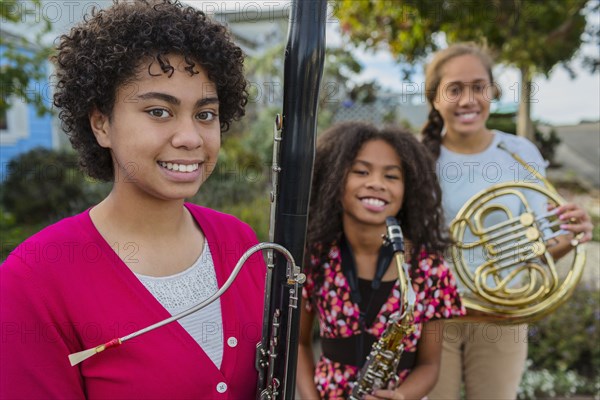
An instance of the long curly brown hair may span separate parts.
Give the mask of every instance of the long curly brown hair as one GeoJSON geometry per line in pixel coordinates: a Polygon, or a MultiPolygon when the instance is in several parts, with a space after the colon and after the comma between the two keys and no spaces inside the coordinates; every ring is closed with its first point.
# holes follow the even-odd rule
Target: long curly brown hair
{"type": "Polygon", "coordinates": [[[54,105],[61,109],[59,116],[74,148],[78,153],[82,169],[92,177],[102,181],[113,181],[114,173],[110,151],[99,146],[93,134],[89,120],[90,111],[96,109],[109,117],[112,113],[118,88],[134,79],[137,73],[157,63],[165,74],[172,75],[173,69],[165,55],[170,54],[180,55],[187,61],[189,74],[195,74],[194,67],[198,63],[216,85],[220,104],[219,116],[222,133],[227,131],[232,121],[243,116],[248,97],[246,81],[243,74],[244,56],[240,48],[233,43],[226,28],[206,17],[204,13],[192,7],[185,7],[177,0],[137,0],[133,1],[115,1],[115,5],[103,10],[93,10],[91,15],[60,38],[57,48],[58,52],[54,59],[57,80],[54,96],[54,105]]]}
{"type": "Polygon", "coordinates": [[[370,124],[359,122],[347,122],[332,126],[318,138],[311,193],[307,241],[313,255],[320,257],[324,254],[317,254],[321,249],[325,250],[329,244],[340,239],[343,231],[342,220],[343,209],[341,201],[346,180],[350,168],[358,153],[366,142],[381,139],[394,148],[401,159],[405,189],[402,207],[397,216],[405,237],[413,243],[411,260],[416,263],[421,250],[441,255],[450,243],[443,227],[443,215],[441,207],[441,190],[434,169],[434,161],[427,149],[412,133],[393,127],[377,128],[370,124]]]}

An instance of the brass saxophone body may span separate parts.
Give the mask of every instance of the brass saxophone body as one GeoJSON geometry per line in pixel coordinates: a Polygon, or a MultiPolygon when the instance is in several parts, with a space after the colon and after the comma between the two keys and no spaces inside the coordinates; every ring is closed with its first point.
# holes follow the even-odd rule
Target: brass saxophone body
{"type": "Polygon", "coordinates": [[[379,340],[374,343],[365,363],[358,375],[357,380],[349,400],[358,400],[378,389],[387,389],[390,383],[397,380],[397,368],[404,349],[403,339],[414,331],[414,305],[416,297],[411,284],[408,272],[404,267],[404,247],[402,231],[398,222],[393,216],[386,219],[387,231],[385,241],[391,243],[398,271],[401,301],[399,310],[391,315],[385,330],[379,340]]]}

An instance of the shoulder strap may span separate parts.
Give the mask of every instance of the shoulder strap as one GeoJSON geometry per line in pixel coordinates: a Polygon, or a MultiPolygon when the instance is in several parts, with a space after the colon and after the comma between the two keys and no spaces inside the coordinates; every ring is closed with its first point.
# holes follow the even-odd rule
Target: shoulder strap
{"type": "Polygon", "coordinates": [[[557,194],[557,191],[553,185],[540,173],[534,168],[530,165],[517,154],[511,151],[506,147],[505,143],[501,141],[498,143],[497,147],[511,155],[511,156],[529,172],[533,174],[537,179],[544,183],[549,190],[557,194]]]}
{"type": "Polygon", "coordinates": [[[340,241],[341,261],[342,270],[349,284],[351,291],[351,300],[355,303],[360,305],[361,301],[360,291],[358,285],[358,280],[355,260],[351,249],[344,236],[343,235],[340,241]]]}
{"type": "MultiPolygon", "coordinates": [[[[343,235],[340,241],[340,246],[342,266],[342,270],[349,284],[351,291],[351,298],[353,302],[360,305],[362,299],[360,293],[358,285],[358,279],[355,259],[351,248],[344,236],[343,235]]],[[[391,262],[393,255],[393,250],[390,244],[386,245],[382,245],[378,257],[376,268],[375,276],[371,284],[371,287],[376,290],[381,286],[381,281],[391,262]]]]}
{"type": "Polygon", "coordinates": [[[376,290],[380,287],[383,276],[387,270],[391,262],[393,255],[393,250],[391,244],[384,244],[381,248],[379,254],[376,268],[376,272],[374,280],[372,282],[371,287],[376,290]]]}
{"type": "MultiPolygon", "coordinates": [[[[364,362],[363,354],[365,349],[365,339],[370,336],[367,332],[366,322],[365,321],[373,299],[373,292],[365,302],[367,304],[362,304],[363,300],[360,292],[356,264],[351,247],[343,235],[340,242],[342,270],[349,284],[351,293],[351,300],[359,306],[359,323],[361,327],[360,339],[358,345],[357,351],[353,353],[354,360],[351,365],[362,365],[364,362]]],[[[393,253],[392,247],[383,245],[380,250],[377,263],[375,278],[372,282],[372,287],[375,291],[380,288],[382,278],[389,266],[393,253]]],[[[366,348],[370,349],[370,345],[366,348]]]]}

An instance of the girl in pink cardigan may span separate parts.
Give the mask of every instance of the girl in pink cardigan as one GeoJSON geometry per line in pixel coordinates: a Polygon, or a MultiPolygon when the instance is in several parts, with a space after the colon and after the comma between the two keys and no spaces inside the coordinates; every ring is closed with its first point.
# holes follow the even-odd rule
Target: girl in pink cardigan
{"type": "Polygon", "coordinates": [[[250,228],[233,217],[183,201],[196,193],[215,167],[223,133],[232,120],[242,117],[247,100],[242,51],[232,43],[224,27],[208,19],[202,12],[170,0],[124,2],[98,12],[60,38],[55,60],[57,79],[54,103],[61,110],[60,117],[86,173],[96,179],[113,182],[112,192],[101,202],[85,212],[48,227],[19,245],[0,268],[0,320],[2,328],[2,347],[0,361],[0,398],[66,398],[143,398],[147,399],[254,398],[257,378],[254,366],[255,344],[260,340],[265,267],[261,255],[254,255],[227,292],[219,300],[199,312],[92,357],[72,368],[67,355],[122,337],[193,306],[212,295],[225,282],[242,253],[258,241],[250,228]]]}

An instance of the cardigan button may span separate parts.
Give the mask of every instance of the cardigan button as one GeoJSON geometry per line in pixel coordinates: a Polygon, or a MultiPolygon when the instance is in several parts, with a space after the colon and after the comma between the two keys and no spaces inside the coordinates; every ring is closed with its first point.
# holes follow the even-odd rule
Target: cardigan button
{"type": "Polygon", "coordinates": [[[227,343],[231,348],[236,347],[238,343],[237,338],[233,337],[229,337],[227,341],[227,343]]]}
{"type": "Polygon", "coordinates": [[[221,393],[225,393],[227,389],[227,384],[225,382],[221,382],[217,384],[216,388],[217,392],[221,393]]]}

